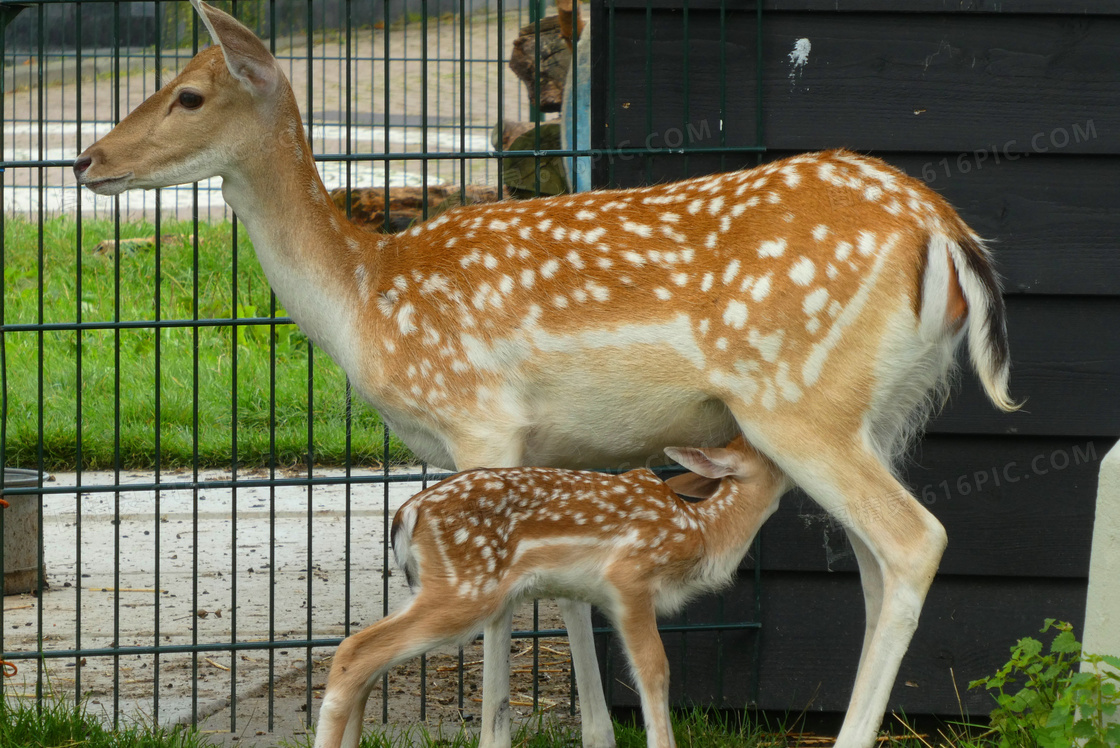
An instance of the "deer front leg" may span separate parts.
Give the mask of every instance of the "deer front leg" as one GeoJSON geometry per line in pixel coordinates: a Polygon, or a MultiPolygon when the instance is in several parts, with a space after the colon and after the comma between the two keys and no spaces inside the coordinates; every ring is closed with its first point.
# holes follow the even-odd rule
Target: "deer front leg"
{"type": "Polygon", "coordinates": [[[487,623],[484,631],[483,650],[483,696],[482,719],[479,748],[508,748],[511,744],[509,703],[510,699],[510,651],[513,607],[509,606],[487,623]]]}
{"type": "Polygon", "coordinates": [[[585,748],[615,748],[615,738],[612,720],[606,702],[597,661],[591,621],[591,605],[580,601],[560,599],[558,603],[566,625],[578,690],[581,718],[582,743],[585,748]]]}
{"type": "Polygon", "coordinates": [[[623,644],[633,672],[641,704],[648,748],[675,748],[675,739],[673,734],[669,710],[669,667],[656,622],[656,615],[652,602],[647,595],[627,595],[612,617],[623,644]]]}

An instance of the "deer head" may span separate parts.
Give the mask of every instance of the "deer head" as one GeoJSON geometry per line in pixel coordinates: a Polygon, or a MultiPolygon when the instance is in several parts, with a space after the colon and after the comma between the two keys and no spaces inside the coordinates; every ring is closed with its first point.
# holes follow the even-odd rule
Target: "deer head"
{"type": "Polygon", "coordinates": [[[73,168],[79,183],[100,194],[113,195],[134,188],[150,189],[190,183],[217,176],[236,180],[244,169],[269,169],[268,150],[261,147],[261,133],[271,133],[274,139],[303,145],[302,127],[294,132],[291,123],[299,123],[298,110],[289,86],[280,84],[284,76],[270,52],[255,35],[229,15],[198,0],[191,0],[216,44],[193,58],[180,75],[140,105],[103,138],[89,147],[78,157],[73,168]]]}

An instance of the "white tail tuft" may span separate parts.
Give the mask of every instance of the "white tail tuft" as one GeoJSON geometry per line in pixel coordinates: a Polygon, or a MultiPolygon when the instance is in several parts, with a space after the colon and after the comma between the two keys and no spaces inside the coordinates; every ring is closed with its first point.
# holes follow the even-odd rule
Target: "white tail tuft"
{"type": "Polygon", "coordinates": [[[966,230],[956,240],[947,245],[961,290],[967,303],[968,346],[971,362],[989,398],[996,407],[1008,413],[1017,410],[1022,406],[1011,399],[1008,389],[1010,362],[1006,323],[1006,312],[998,277],[992,267],[988,250],[980,238],[966,230]]]}

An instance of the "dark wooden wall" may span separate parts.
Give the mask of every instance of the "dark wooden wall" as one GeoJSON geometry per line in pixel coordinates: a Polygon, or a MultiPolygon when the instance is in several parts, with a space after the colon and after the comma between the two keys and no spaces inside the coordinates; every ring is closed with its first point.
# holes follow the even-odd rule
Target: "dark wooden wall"
{"type": "MultiPolygon", "coordinates": [[[[1047,617],[1083,622],[1098,464],[1120,434],[1120,79],[1120,6],[1111,3],[1034,0],[1012,3],[935,0],[770,0],[763,5],[760,81],[755,5],[727,0],[722,14],[717,0],[689,0],[686,24],[683,0],[604,0],[593,6],[593,148],[681,145],[692,129],[694,147],[765,146],[764,161],[808,150],[843,147],[883,157],[943,194],[978,232],[990,239],[1006,282],[1014,396],[1029,398],[1024,413],[1000,414],[987,403],[968,369],[950,404],[933,423],[908,472],[909,485],[947,527],[951,541],[891,698],[891,707],[912,714],[960,715],[955,682],[968,712],[983,717],[991,700],[965,687],[1003,662],[1017,637],[1034,634],[1047,617]],[[789,56],[799,38],[811,42],[807,65],[794,67],[789,56]]],[[[863,608],[856,567],[842,535],[804,496],[793,495],[763,530],[761,557],[761,632],[667,634],[676,700],[740,708],[750,700],[756,636],[760,638],[759,706],[767,710],[845,710],[863,632],[863,608]]],[[[594,165],[596,186],[628,186],[756,164],[754,152],[601,156],[594,165]]],[[[713,597],[689,609],[688,621],[747,620],[754,616],[754,562],[749,560],[722,608],[713,597]]],[[[634,691],[616,683],[611,690],[615,705],[635,705],[634,691]]],[[[617,652],[612,653],[611,678],[625,678],[617,652]]]]}

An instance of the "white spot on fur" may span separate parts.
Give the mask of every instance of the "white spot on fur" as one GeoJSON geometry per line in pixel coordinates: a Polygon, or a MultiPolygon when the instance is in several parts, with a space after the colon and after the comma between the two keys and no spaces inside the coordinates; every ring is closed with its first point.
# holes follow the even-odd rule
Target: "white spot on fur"
{"type": "Polygon", "coordinates": [[[803,302],[803,310],[806,314],[811,316],[816,314],[824,307],[828,300],[829,296],[828,290],[824,288],[817,288],[806,296],[803,302]]]}
{"type": "Polygon", "coordinates": [[[777,360],[784,337],[784,330],[780,329],[768,335],[761,335],[757,329],[752,328],[749,332],[748,337],[748,341],[752,347],[758,350],[763,359],[769,363],[772,363],[777,360]]]}
{"type": "Polygon", "coordinates": [[[760,302],[768,296],[771,286],[771,274],[768,273],[757,281],[754,285],[751,291],[751,297],[756,302],[760,302]]]}
{"type": "Polygon", "coordinates": [[[828,225],[820,224],[815,226],[812,232],[813,238],[818,242],[822,241],[826,238],[830,231],[828,225]]]}
{"type": "Polygon", "coordinates": [[[741,264],[739,259],[735,258],[729,263],[724,272],[722,278],[723,285],[729,284],[737,276],[741,264]]]}
{"type": "Polygon", "coordinates": [[[743,329],[748,318],[748,311],[747,307],[743,302],[736,300],[731,300],[724,312],[723,317],[723,323],[736,329],[743,329]]]}
{"type": "Polygon", "coordinates": [[[541,276],[547,279],[555,275],[559,268],[559,262],[555,258],[551,258],[543,263],[540,268],[540,272],[541,276]]]}
{"type": "Polygon", "coordinates": [[[759,257],[777,257],[783,254],[787,246],[787,241],[783,239],[763,241],[759,246],[758,251],[759,257]]]}
{"type": "Polygon", "coordinates": [[[815,275],[815,264],[807,257],[802,257],[789,269],[789,277],[796,285],[803,286],[807,286],[812,280],[815,275]]]}
{"type": "Polygon", "coordinates": [[[649,238],[652,233],[652,228],[647,225],[641,224],[627,220],[623,222],[622,227],[625,231],[636,234],[643,238],[649,238]]]}
{"type": "Polygon", "coordinates": [[[409,302],[405,302],[399,308],[397,312],[397,322],[400,332],[405,335],[415,332],[416,328],[413,322],[414,306],[409,302]]]}
{"type": "Polygon", "coordinates": [[[858,241],[858,250],[861,255],[868,256],[874,254],[876,247],[875,241],[876,237],[875,232],[863,231],[859,233],[858,241]]]}

